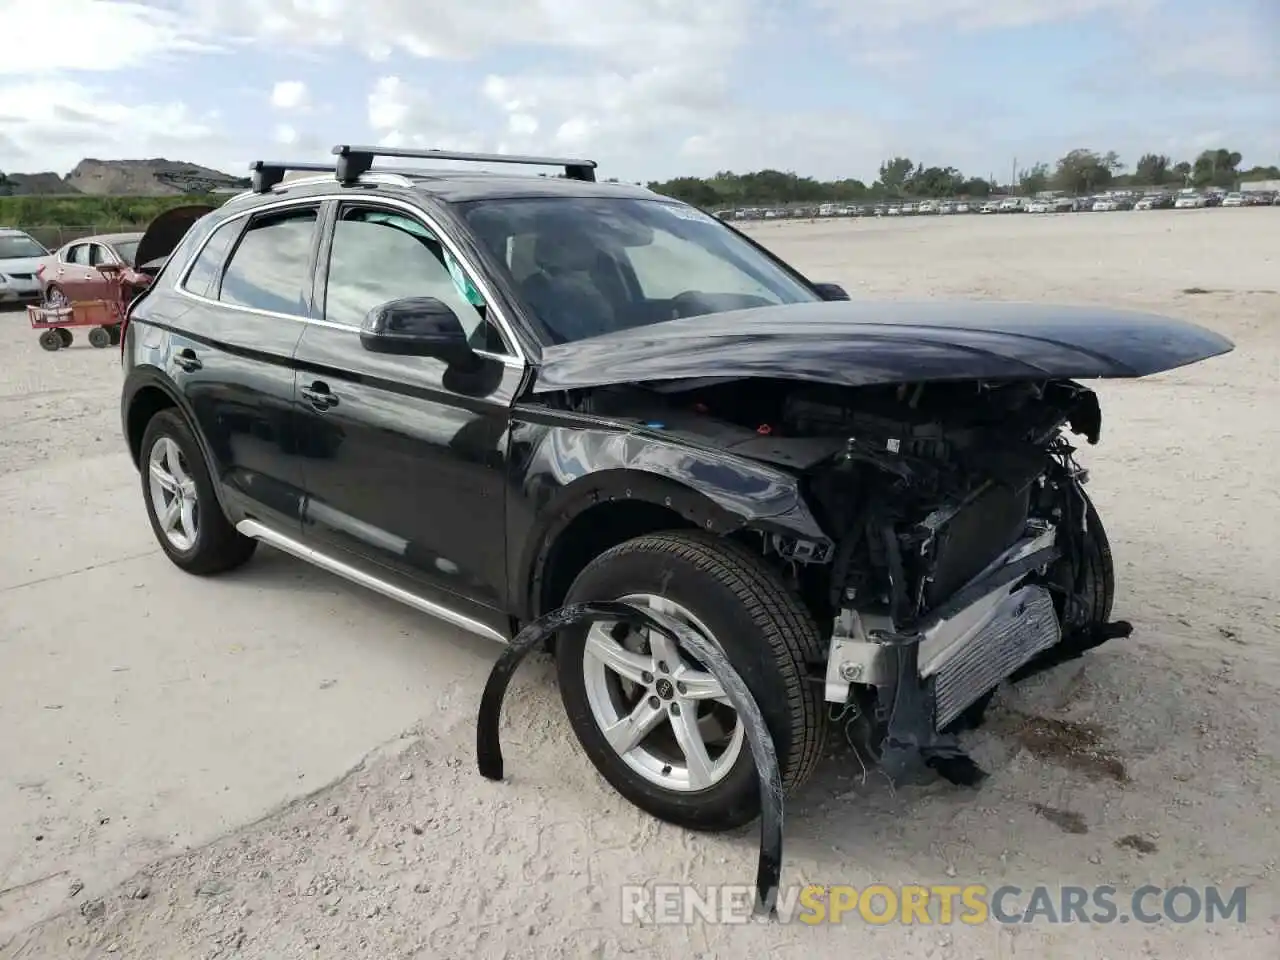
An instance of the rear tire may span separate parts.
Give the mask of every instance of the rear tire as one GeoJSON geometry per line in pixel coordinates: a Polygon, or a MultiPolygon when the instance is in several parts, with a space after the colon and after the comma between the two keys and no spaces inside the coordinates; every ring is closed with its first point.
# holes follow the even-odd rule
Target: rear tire
{"type": "MultiPolygon", "coordinates": [[[[574,581],[565,603],[646,595],[695,619],[725,654],[750,690],[764,716],[777,753],[784,789],[792,790],[809,778],[822,754],[827,727],[821,685],[807,679],[808,665],[826,657],[821,633],[808,612],[760,557],[731,542],[703,533],[673,532],[639,537],[612,548],[593,560],[574,581]]],[[[601,686],[592,680],[587,626],[562,633],[556,641],[557,668],[563,702],[577,737],[597,771],[630,802],[659,819],[693,830],[725,831],[753,821],[760,813],[759,780],[749,746],[738,734],[745,728],[730,708],[727,725],[738,724],[723,753],[718,745],[710,767],[717,775],[695,777],[680,737],[679,715],[671,709],[671,685],[662,690],[663,674],[657,672],[649,693],[632,683],[633,699],[621,699],[611,707],[623,715],[647,702],[658,705],[662,718],[638,746],[619,752],[605,736],[600,715],[601,686]],[[737,737],[736,753],[727,753],[737,737]]],[[[692,700],[682,708],[701,734],[705,726],[723,731],[725,706],[713,700],[692,700]]],[[[603,626],[596,628],[625,648],[643,647],[644,639],[618,625],[611,637],[603,626]]],[[[705,668],[685,651],[678,651],[691,673],[706,678],[705,668]]],[[[626,697],[626,683],[610,686],[608,696],[626,697]]],[[[656,669],[660,668],[657,645],[649,651],[656,669]]]]}
{"type": "Polygon", "coordinates": [[[197,575],[212,575],[240,567],[253,555],[257,542],[238,533],[222,512],[202,451],[185,419],[174,408],[159,411],[150,421],[143,434],[139,461],[144,501],[156,540],[172,562],[185,571],[197,575]]]}

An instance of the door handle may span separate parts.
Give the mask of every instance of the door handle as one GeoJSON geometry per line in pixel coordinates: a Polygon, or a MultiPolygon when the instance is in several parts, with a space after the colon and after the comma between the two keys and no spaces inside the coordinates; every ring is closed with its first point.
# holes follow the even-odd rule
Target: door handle
{"type": "Polygon", "coordinates": [[[331,392],[326,384],[316,381],[308,387],[304,387],[300,392],[302,397],[316,410],[321,411],[334,407],[339,403],[338,397],[331,392]]]}
{"type": "Polygon", "coordinates": [[[193,372],[202,368],[203,364],[194,351],[189,348],[184,348],[175,354],[172,361],[185,372],[193,372]]]}

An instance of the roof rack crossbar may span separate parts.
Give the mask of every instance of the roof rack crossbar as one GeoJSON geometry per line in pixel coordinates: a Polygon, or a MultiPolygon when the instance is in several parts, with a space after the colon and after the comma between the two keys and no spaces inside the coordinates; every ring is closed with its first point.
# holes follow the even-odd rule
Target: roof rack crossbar
{"type": "Polygon", "coordinates": [[[437,150],[421,150],[367,146],[336,145],[331,152],[337,157],[336,177],[345,184],[355,182],[360,175],[370,170],[374,159],[380,157],[455,161],[485,163],[500,163],[562,167],[566,178],[594,183],[597,163],[591,160],[503,154],[472,153],[437,150]]]}
{"type": "Polygon", "coordinates": [[[285,175],[290,172],[333,172],[335,167],[331,164],[311,162],[273,161],[257,160],[248,165],[251,172],[251,191],[259,194],[266,193],[283,181],[285,175]]]}

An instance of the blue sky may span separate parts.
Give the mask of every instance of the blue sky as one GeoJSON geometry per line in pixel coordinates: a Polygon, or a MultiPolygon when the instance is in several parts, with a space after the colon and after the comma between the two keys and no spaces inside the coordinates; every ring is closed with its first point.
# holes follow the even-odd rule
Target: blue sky
{"type": "Polygon", "coordinates": [[[611,0],[358,0],[4,0],[5,31],[37,36],[56,20],[62,43],[9,46],[0,68],[0,170],[65,172],[82,157],[186,159],[238,172],[254,157],[321,158],[336,141],[583,154],[600,160],[603,174],[637,180],[770,166],[818,176],[873,179],[880,160],[898,154],[984,176],[1056,158],[1071,148],[1116,149],[1129,164],[1148,149],[1187,159],[1203,148],[1223,146],[1243,152],[1246,165],[1280,163],[1280,2],[1235,0],[1217,8],[1184,0],[611,0]]]}

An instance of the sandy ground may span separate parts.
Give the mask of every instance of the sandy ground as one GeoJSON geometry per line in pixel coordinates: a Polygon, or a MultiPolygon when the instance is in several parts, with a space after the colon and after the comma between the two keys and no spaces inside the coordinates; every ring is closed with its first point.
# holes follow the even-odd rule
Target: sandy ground
{"type": "Polygon", "coordinates": [[[623,924],[621,885],[645,882],[745,883],[753,876],[756,833],[705,838],[654,822],[619,800],[596,776],[566,728],[547,663],[524,667],[505,711],[508,781],[493,785],[474,772],[473,718],[485,674],[499,651],[266,550],[238,574],[206,582],[176,572],[153,545],[117,425],[118,359],[113,351],[41,352],[21,313],[0,313],[0,828],[0,957],[620,957],[627,956],[928,957],[1269,957],[1280,955],[1278,770],[1280,659],[1280,211],[1264,209],[757,225],[754,233],[817,279],[843,281],[855,294],[1052,300],[1148,308],[1201,321],[1237,341],[1233,355],[1141,382],[1103,384],[1104,443],[1083,453],[1115,548],[1120,586],[1116,614],[1135,623],[1135,636],[1002,694],[990,725],[970,738],[973,751],[994,776],[976,793],[939,783],[893,790],[838,748],[820,776],[789,808],[784,883],[1115,884],[1123,894],[1143,884],[1249,887],[1246,924],[870,926],[855,918],[839,927],[623,924]]]}

